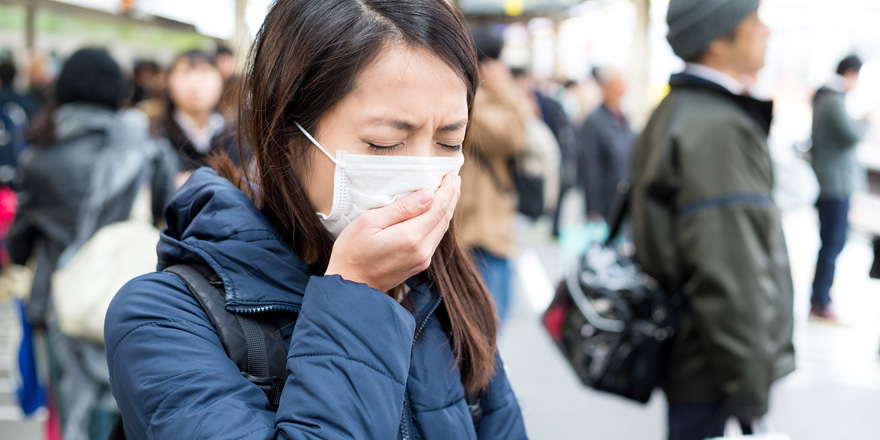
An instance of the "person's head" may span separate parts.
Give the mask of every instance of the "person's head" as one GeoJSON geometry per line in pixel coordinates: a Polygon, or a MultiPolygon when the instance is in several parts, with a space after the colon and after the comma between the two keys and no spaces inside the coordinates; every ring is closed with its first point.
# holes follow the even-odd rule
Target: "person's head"
{"type": "Polygon", "coordinates": [[[758,15],[760,0],[670,0],[667,20],[669,27],[668,41],[677,55],[688,62],[694,62],[708,65],[738,78],[755,77],[760,69],[764,67],[769,29],[760,19],[758,15]]]}
{"type": "Polygon", "coordinates": [[[12,87],[17,73],[17,70],[14,63],[10,60],[3,60],[0,64],[0,87],[12,87]]]}
{"type": "Polygon", "coordinates": [[[77,51],[65,62],[55,84],[55,98],[59,105],[76,102],[97,104],[113,109],[118,109],[122,103],[128,90],[125,78],[118,65],[105,50],[96,48],[86,48],[77,51]]]}
{"type": "Polygon", "coordinates": [[[527,93],[531,93],[534,87],[534,84],[531,77],[526,69],[521,67],[514,67],[510,69],[512,77],[516,83],[523,91],[527,93]]]}
{"type": "Polygon", "coordinates": [[[160,69],[158,63],[152,60],[137,60],[133,69],[133,75],[135,83],[143,85],[151,83],[154,79],[160,73],[160,69]]]}
{"type": "Polygon", "coordinates": [[[860,73],[863,63],[859,57],[855,55],[850,55],[843,59],[839,64],[836,71],[838,75],[844,78],[845,82],[845,90],[848,92],[854,89],[857,85],[860,73]]]}
{"type": "Polygon", "coordinates": [[[169,103],[169,114],[177,108],[191,115],[202,115],[209,114],[215,110],[220,100],[223,89],[223,80],[211,57],[204,52],[197,50],[192,50],[180,54],[172,63],[168,73],[167,84],[169,103]]]}
{"type": "Polygon", "coordinates": [[[614,67],[608,66],[604,67],[598,67],[593,69],[592,73],[597,83],[600,87],[606,104],[616,108],[619,107],[620,102],[626,92],[626,80],[621,71],[614,67]]]}
{"type": "MultiPolygon", "coordinates": [[[[329,212],[333,197],[335,165],[297,128],[298,123],[334,156],[339,149],[355,155],[429,156],[438,157],[461,155],[478,80],[477,58],[463,22],[446,0],[279,0],[271,7],[254,43],[243,90],[239,135],[252,152],[254,171],[252,175],[233,169],[228,161],[216,164],[220,172],[244,188],[260,188],[252,195],[263,213],[317,275],[325,273],[334,241],[315,213],[329,212]],[[251,186],[240,179],[256,179],[251,186]]],[[[492,373],[496,326],[491,300],[455,237],[453,223],[434,254],[427,275],[445,299],[438,315],[447,328],[466,388],[474,390],[484,387],[492,373]]]]}
{"type": "Polygon", "coordinates": [[[37,88],[45,86],[49,81],[49,75],[48,68],[49,62],[48,57],[44,54],[33,52],[28,53],[28,68],[27,70],[28,86],[32,88],[37,88]]]}
{"type": "Polygon", "coordinates": [[[236,68],[236,60],[233,52],[229,47],[219,44],[214,55],[214,62],[221,74],[224,80],[234,75],[236,68]]]}
{"type": "Polygon", "coordinates": [[[480,77],[482,81],[482,85],[490,89],[503,87],[512,81],[511,71],[501,59],[501,55],[504,44],[503,38],[496,32],[491,29],[482,27],[475,27],[471,29],[471,37],[476,48],[478,58],[480,77]]]}

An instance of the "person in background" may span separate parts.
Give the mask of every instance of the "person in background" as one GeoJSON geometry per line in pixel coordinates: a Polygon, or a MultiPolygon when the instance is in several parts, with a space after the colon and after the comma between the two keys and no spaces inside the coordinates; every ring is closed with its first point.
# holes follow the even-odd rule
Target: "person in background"
{"type": "Polygon", "coordinates": [[[746,434],[752,432],[753,422],[767,414],[771,384],[794,370],[793,325],[793,285],[779,210],[772,200],[773,168],[767,144],[773,104],[749,97],[741,79],[755,76],[764,65],[769,29],[758,17],[759,0],[670,0],[668,13],[669,41],[675,53],[686,61],[685,71],[670,78],[671,91],[654,112],[635,146],[631,206],[637,262],[671,295],[681,295],[686,304],[669,352],[662,387],[668,401],[669,440],[697,440],[723,436],[727,419],[738,419],[746,434]]]}
{"type": "Polygon", "coordinates": [[[25,94],[34,104],[33,115],[32,119],[37,117],[42,111],[53,100],[53,84],[57,70],[52,69],[53,63],[49,56],[32,51],[29,55],[27,76],[28,80],[28,88],[25,94]]]}
{"type": "Polygon", "coordinates": [[[547,204],[554,207],[553,211],[552,236],[559,237],[559,219],[561,202],[567,191],[574,187],[577,179],[576,159],[577,145],[575,129],[571,124],[569,116],[560,102],[535,88],[533,88],[534,96],[537,102],[541,117],[552,132],[557,141],[561,166],[558,173],[554,176],[556,180],[552,185],[559,189],[554,192],[556,200],[547,204]]]}
{"type": "Polygon", "coordinates": [[[218,45],[213,57],[214,62],[224,81],[236,75],[236,59],[234,53],[228,46],[222,45],[218,45]]]}
{"type": "Polygon", "coordinates": [[[160,83],[159,79],[161,75],[159,64],[152,60],[138,60],[133,69],[133,75],[134,89],[131,101],[133,105],[137,105],[142,102],[148,100],[160,98],[161,88],[156,85],[160,83]]]}
{"type": "Polygon", "coordinates": [[[848,56],[840,62],[835,75],[828,83],[817,91],[813,100],[813,115],[811,161],[820,186],[820,193],[816,204],[819,214],[821,246],[818,256],[812,290],[810,317],[822,320],[836,321],[837,317],[832,309],[830,292],[834,279],[836,260],[845,245],[847,235],[850,198],[858,185],[860,167],[856,155],[856,147],[868,131],[869,123],[865,120],[854,120],[848,115],[846,107],[846,94],[854,89],[858,83],[862,62],[857,56],[848,56]]]}
{"type": "Polygon", "coordinates": [[[137,193],[145,185],[149,187],[151,196],[150,206],[154,224],[160,222],[166,204],[175,190],[173,180],[176,172],[173,152],[151,140],[146,116],[136,110],[120,110],[129,89],[120,68],[104,49],[86,48],[75,52],[64,64],[55,85],[53,101],[30,127],[32,145],[21,157],[15,186],[19,204],[8,238],[9,255],[15,265],[35,264],[35,271],[26,309],[26,318],[47,339],[50,389],[60,411],[65,439],[86,439],[91,434],[101,436],[101,425],[94,425],[110,396],[109,372],[100,360],[104,357],[103,347],[64,336],[59,329],[51,299],[51,280],[61,257],[71,246],[83,244],[99,227],[128,218],[137,193]],[[106,184],[97,188],[92,176],[98,164],[105,164],[100,169],[112,170],[106,184]],[[83,206],[98,206],[94,224],[84,224],[83,218],[95,214],[83,212],[83,206]],[[128,165],[114,168],[115,163],[128,165]]]}
{"type": "Polygon", "coordinates": [[[516,249],[514,224],[517,208],[512,196],[515,192],[514,179],[509,164],[526,146],[526,122],[528,118],[528,103],[518,88],[509,68],[499,59],[504,42],[500,37],[483,28],[474,28],[472,34],[477,50],[481,83],[476,95],[471,125],[469,153],[461,172],[462,183],[467,190],[463,192],[457,209],[461,227],[459,236],[462,243],[469,251],[493,299],[500,318],[504,322],[510,304],[512,271],[510,259],[516,249]]]}
{"type": "Polygon", "coordinates": [[[233,126],[237,125],[239,106],[241,97],[242,77],[237,74],[236,59],[231,49],[227,46],[219,45],[214,55],[214,62],[220,72],[223,79],[223,91],[220,102],[218,105],[218,110],[226,119],[229,124],[233,126]]]}
{"type": "MultiPolygon", "coordinates": [[[[549,98],[537,89],[533,79],[525,69],[512,67],[511,72],[516,83],[520,89],[527,104],[527,116],[526,127],[527,147],[524,153],[520,156],[516,165],[521,171],[526,170],[533,171],[528,175],[535,176],[540,176],[543,186],[542,198],[543,204],[539,217],[535,218],[533,214],[526,215],[534,220],[548,213],[553,213],[556,208],[556,204],[559,199],[560,188],[562,181],[562,165],[559,142],[555,134],[548,126],[540,105],[541,99],[550,99],[555,104],[555,99],[549,98]]],[[[522,213],[523,193],[523,187],[518,187],[519,192],[520,213],[522,213]]]]}
{"type": "Polygon", "coordinates": [[[15,87],[15,81],[17,74],[17,69],[13,60],[9,57],[4,57],[0,62],[0,107],[3,107],[5,113],[18,125],[23,128],[28,125],[28,121],[34,117],[37,110],[37,104],[31,96],[24,94],[18,92],[15,87]],[[16,107],[10,107],[10,103],[16,107]]]}
{"type": "Polygon", "coordinates": [[[240,156],[233,129],[217,110],[223,89],[222,76],[211,57],[202,51],[192,50],[179,55],[174,61],[168,71],[167,88],[168,94],[165,112],[154,129],[158,136],[168,139],[174,149],[178,152],[179,166],[182,173],[178,180],[180,184],[196,169],[207,164],[210,156],[223,153],[237,162],[240,156]]]}
{"type": "Polygon", "coordinates": [[[578,170],[579,184],[585,191],[585,201],[588,217],[592,220],[610,221],[616,207],[629,185],[633,144],[635,137],[627,119],[621,109],[621,101],[626,92],[626,84],[623,74],[613,67],[595,68],[593,74],[602,91],[603,103],[593,112],[587,118],[579,129],[577,138],[579,143],[578,170]]]}

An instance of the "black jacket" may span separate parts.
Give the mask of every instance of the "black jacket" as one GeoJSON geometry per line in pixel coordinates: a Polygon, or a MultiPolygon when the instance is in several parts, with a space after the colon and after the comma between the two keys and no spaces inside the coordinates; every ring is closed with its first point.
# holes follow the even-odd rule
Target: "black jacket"
{"type": "Polygon", "coordinates": [[[621,184],[628,184],[631,174],[631,162],[632,150],[635,137],[626,119],[611,112],[606,106],[602,105],[595,110],[585,121],[578,132],[579,149],[580,155],[578,159],[579,179],[578,183],[586,192],[586,210],[601,214],[606,221],[610,220],[624,189],[621,184]]]}
{"type": "Polygon", "coordinates": [[[236,164],[240,164],[238,143],[233,128],[227,125],[222,131],[211,139],[209,151],[203,153],[197,150],[180,125],[171,117],[166,117],[160,121],[155,130],[156,134],[161,138],[165,138],[170,142],[173,149],[177,152],[178,166],[181,171],[194,171],[200,167],[207,166],[211,155],[216,153],[223,152],[236,164]]]}

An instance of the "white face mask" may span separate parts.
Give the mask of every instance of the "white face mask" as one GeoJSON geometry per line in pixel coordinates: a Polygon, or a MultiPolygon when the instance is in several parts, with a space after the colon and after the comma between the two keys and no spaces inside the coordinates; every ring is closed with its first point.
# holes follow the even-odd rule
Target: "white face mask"
{"type": "Polygon", "coordinates": [[[445,175],[452,173],[457,175],[465,159],[462,154],[452,157],[412,157],[408,156],[352,155],[338,149],[335,160],[299,123],[295,123],[301,132],[336,165],[334,177],[333,200],[332,208],[329,214],[317,213],[324,226],[334,238],[338,237],[344,228],[363,212],[389,205],[402,198],[421,189],[427,188],[436,191],[440,186],[445,175]]]}

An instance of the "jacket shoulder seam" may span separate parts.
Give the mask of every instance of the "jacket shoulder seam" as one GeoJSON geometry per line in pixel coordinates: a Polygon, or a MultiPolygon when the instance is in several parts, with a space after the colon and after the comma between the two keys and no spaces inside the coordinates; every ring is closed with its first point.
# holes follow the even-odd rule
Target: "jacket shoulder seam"
{"type": "MultiPolygon", "coordinates": [[[[216,329],[192,322],[180,320],[178,319],[165,317],[162,321],[153,321],[141,324],[125,333],[113,347],[113,361],[115,364],[116,353],[118,349],[127,338],[134,333],[147,327],[158,327],[163,322],[171,322],[187,326],[197,326],[210,331],[216,334],[216,329]]],[[[195,336],[201,337],[202,336],[194,335],[195,336]]]]}
{"type": "MultiPolygon", "coordinates": [[[[165,401],[166,401],[184,387],[208,374],[208,373],[212,371],[203,371],[199,372],[193,377],[181,384],[168,391],[161,399],[157,404],[153,412],[158,411],[163,405],[165,401]]],[[[152,420],[149,424],[150,427],[152,427],[152,420]]]]}
{"type": "Polygon", "coordinates": [[[449,403],[442,406],[423,410],[418,410],[413,406],[413,413],[417,413],[422,414],[440,411],[445,410],[454,406],[464,399],[463,396],[456,399],[449,403]]]}

